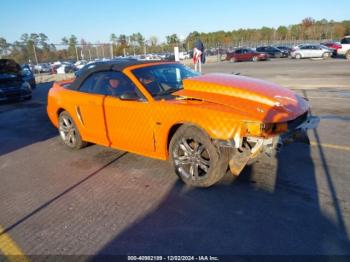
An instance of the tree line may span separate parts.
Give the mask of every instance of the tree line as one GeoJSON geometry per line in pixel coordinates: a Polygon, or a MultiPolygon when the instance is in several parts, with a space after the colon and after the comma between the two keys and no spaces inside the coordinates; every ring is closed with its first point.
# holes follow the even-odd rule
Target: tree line
{"type": "Polygon", "coordinates": [[[265,26],[258,29],[241,29],[229,31],[221,31],[205,33],[201,33],[196,31],[189,33],[185,39],[180,39],[176,33],[166,36],[165,42],[160,42],[156,36],[152,36],[147,39],[139,32],[128,35],[123,34],[117,35],[114,33],[110,34],[110,43],[92,43],[83,39],[78,40],[75,35],[67,36],[62,38],[60,43],[53,44],[49,42],[49,38],[43,33],[39,33],[23,34],[18,41],[9,44],[4,37],[0,37],[0,57],[5,58],[12,58],[20,63],[37,62],[46,62],[60,60],[69,60],[90,59],[106,57],[150,53],[171,52],[175,45],[179,45],[184,49],[192,49],[195,39],[200,38],[207,48],[222,47],[231,47],[240,42],[254,42],[265,41],[272,42],[290,40],[316,40],[331,39],[338,40],[345,35],[350,35],[350,20],[338,22],[331,20],[322,19],[317,21],[311,17],[307,17],[297,24],[275,28],[265,26]]]}

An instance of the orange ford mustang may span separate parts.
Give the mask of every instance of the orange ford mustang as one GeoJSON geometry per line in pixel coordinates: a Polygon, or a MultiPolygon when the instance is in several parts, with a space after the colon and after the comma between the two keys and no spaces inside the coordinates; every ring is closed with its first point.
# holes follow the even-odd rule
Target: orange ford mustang
{"type": "Polygon", "coordinates": [[[63,142],[70,148],[78,149],[90,142],[163,160],[170,159],[176,173],[185,183],[195,186],[208,187],[220,180],[229,168],[234,175],[238,175],[247,163],[251,162],[263,153],[272,154],[286,140],[291,141],[298,134],[305,134],[307,128],[316,128],[320,119],[308,115],[309,105],[307,101],[290,90],[271,83],[246,77],[226,74],[213,74],[201,75],[180,63],[128,61],[112,61],[93,66],[85,71],[75,80],[56,82],[49,91],[47,110],[49,118],[58,129],[63,142]]]}

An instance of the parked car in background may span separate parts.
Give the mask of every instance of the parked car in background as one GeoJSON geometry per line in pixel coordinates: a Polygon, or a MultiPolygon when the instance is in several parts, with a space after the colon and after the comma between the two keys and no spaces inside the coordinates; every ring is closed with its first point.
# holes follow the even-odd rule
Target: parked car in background
{"type": "Polygon", "coordinates": [[[56,69],[57,73],[58,74],[73,73],[77,70],[75,66],[73,66],[75,65],[68,62],[64,62],[56,69]]]}
{"type": "Polygon", "coordinates": [[[38,64],[34,66],[34,71],[38,73],[49,73],[51,71],[51,67],[50,64],[46,63],[40,63],[42,64],[38,64]]]}
{"type": "Polygon", "coordinates": [[[269,56],[270,57],[275,58],[288,57],[289,55],[289,53],[285,51],[279,49],[273,46],[259,46],[261,47],[257,47],[256,50],[258,52],[263,52],[268,54],[269,56]]]}
{"type": "Polygon", "coordinates": [[[238,48],[231,52],[226,53],[226,59],[224,59],[231,62],[246,61],[255,61],[266,60],[270,57],[265,53],[257,52],[254,50],[250,48],[238,48]]]}
{"type": "Polygon", "coordinates": [[[182,60],[186,59],[190,59],[190,54],[188,52],[184,51],[183,52],[179,52],[179,59],[182,60]]]}
{"type": "Polygon", "coordinates": [[[341,48],[338,49],[337,52],[338,55],[342,55],[346,57],[346,59],[350,60],[350,36],[346,36],[341,40],[340,44],[341,42],[341,48]]]}
{"type": "Polygon", "coordinates": [[[81,60],[77,61],[75,64],[74,62],[74,66],[78,69],[80,69],[84,67],[87,63],[88,62],[84,60],[81,60]]]}
{"type": "Polygon", "coordinates": [[[277,46],[275,47],[282,51],[288,54],[288,57],[292,51],[292,48],[291,47],[279,45],[280,46],[277,46]]]}
{"type": "Polygon", "coordinates": [[[336,42],[326,42],[319,44],[327,47],[331,49],[332,51],[333,49],[333,56],[336,56],[337,54],[337,50],[341,48],[341,44],[336,42]]]}
{"type": "Polygon", "coordinates": [[[291,58],[301,59],[302,58],[325,58],[323,59],[329,58],[333,54],[333,50],[328,48],[328,47],[321,45],[307,44],[303,44],[297,46],[293,48],[293,50],[291,54],[291,58]]]}
{"type": "Polygon", "coordinates": [[[36,87],[36,83],[34,74],[31,69],[29,65],[25,64],[21,66],[22,70],[22,78],[30,84],[32,89],[35,89],[36,87]]]}
{"type": "Polygon", "coordinates": [[[9,59],[0,59],[0,101],[4,101],[24,99],[26,100],[31,99],[32,95],[32,89],[29,83],[23,78],[22,73],[22,67],[13,60],[9,59]]]}

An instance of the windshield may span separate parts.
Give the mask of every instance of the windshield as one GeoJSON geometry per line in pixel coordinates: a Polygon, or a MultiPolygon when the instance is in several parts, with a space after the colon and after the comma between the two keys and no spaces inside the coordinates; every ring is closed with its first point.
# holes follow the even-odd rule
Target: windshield
{"type": "Polygon", "coordinates": [[[21,67],[14,61],[10,59],[0,59],[0,74],[2,74],[4,78],[8,77],[10,75],[11,77],[19,74],[21,70],[21,67]]]}
{"type": "Polygon", "coordinates": [[[159,97],[163,96],[168,95],[183,88],[182,80],[188,78],[200,75],[201,74],[181,64],[160,64],[162,65],[149,66],[133,70],[133,73],[144,86],[153,97],[159,97]]]}

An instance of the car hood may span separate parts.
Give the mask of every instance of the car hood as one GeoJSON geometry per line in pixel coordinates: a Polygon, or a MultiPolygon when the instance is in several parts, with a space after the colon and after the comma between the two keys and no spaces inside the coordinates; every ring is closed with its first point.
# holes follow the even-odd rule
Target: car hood
{"type": "Polygon", "coordinates": [[[218,104],[229,107],[237,114],[249,120],[256,120],[266,122],[279,122],[292,120],[309,110],[308,102],[292,91],[275,84],[265,81],[247,77],[227,74],[208,74],[183,80],[183,89],[173,94],[175,95],[187,98],[200,100],[218,104]]]}

